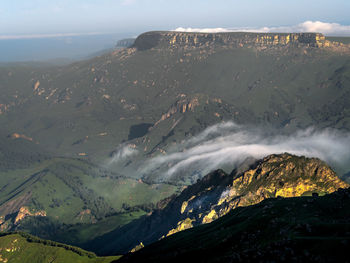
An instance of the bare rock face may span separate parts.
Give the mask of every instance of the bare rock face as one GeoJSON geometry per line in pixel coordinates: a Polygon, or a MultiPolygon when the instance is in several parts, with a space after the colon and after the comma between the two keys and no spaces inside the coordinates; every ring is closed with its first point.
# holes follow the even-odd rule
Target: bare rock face
{"type": "Polygon", "coordinates": [[[21,223],[21,221],[28,217],[46,217],[47,215],[46,211],[42,210],[38,211],[35,211],[26,206],[21,206],[18,211],[10,215],[10,214],[1,215],[0,218],[0,230],[2,231],[6,231],[14,229],[17,226],[21,223]]]}
{"type": "Polygon", "coordinates": [[[239,47],[267,47],[293,45],[298,46],[317,47],[315,48],[328,47],[335,44],[325,39],[325,36],[319,33],[247,33],[243,32],[221,33],[195,33],[173,32],[148,32],[140,35],[135,41],[134,46],[139,50],[147,50],[153,48],[163,48],[168,47],[186,48],[201,47],[216,46],[239,47]]]}
{"type": "Polygon", "coordinates": [[[186,218],[179,222],[177,227],[169,231],[168,235],[178,232],[189,227],[189,219],[192,223],[191,226],[210,222],[226,214],[236,207],[254,205],[268,198],[286,197],[298,197],[304,195],[321,194],[332,193],[341,188],[349,187],[349,185],[338,178],[333,170],[321,160],[314,158],[299,157],[285,153],[286,154],[270,155],[259,161],[249,169],[242,173],[237,174],[231,173],[232,180],[226,187],[219,189],[222,191],[217,193],[217,187],[213,186],[205,189],[199,193],[194,194],[187,200],[182,203],[181,211],[181,216],[186,218]]]}
{"type": "Polygon", "coordinates": [[[36,211],[38,212],[29,211],[31,210],[27,207],[21,207],[17,214],[16,218],[14,223],[17,225],[20,221],[29,216],[33,217],[38,216],[45,217],[46,215],[46,211],[36,211]]]}

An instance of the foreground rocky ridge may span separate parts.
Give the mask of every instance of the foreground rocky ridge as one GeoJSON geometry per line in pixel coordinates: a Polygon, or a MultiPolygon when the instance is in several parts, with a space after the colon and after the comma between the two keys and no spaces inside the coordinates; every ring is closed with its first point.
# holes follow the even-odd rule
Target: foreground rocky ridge
{"type": "MultiPolygon", "coordinates": [[[[221,170],[214,171],[195,184],[186,188],[179,196],[170,198],[159,203],[159,209],[150,214],[95,240],[93,243],[85,244],[85,248],[101,254],[124,254],[129,251],[133,252],[122,257],[120,262],[176,262],[180,261],[213,262],[226,262],[232,260],[240,262],[272,261],[320,262],[345,261],[345,250],[349,240],[350,214],[350,189],[340,189],[350,186],[338,178],[331,168],[319,159],[300,157],[286,153],[270,155],[249,165],[250,161],[228,174],[221,170]],[[325,193],[336,192],[330,195],[325,193]]],[[[63,262],[109,262],[120,257],[97,258],[95,254],[71,246],[37,238],[23,233],[0,233],[0,257],[2,261],[16,260],[22,262],[39,262],[56,258],[63,262]]],[[[18,220],[30,213],[28,209],[21,209],[17,216],[18,220]]]]}
{"type": "Polygon", "coordinates": [[[253,164],[249,169],[244,172],[233,171],[230,175],[221,170],[214,171],[195,184],[187,188],[178,196],[171,199],[165,208],[157,210],[150,215],[135,221],[102,237],[87,245],[87,249],[92,249],[101,254],[124,253],[140,243],[147,245],[159,239],[198,225],[209,223],[225,215],[232,210],[241,206],[247,206],[256,204],[267,198],[284,197],[295,197],[305,195],[332,193],[339,188],[344,188],[350,186],[338,178],[332,169],[319,159],[293,156],[289,154],[271,155],[253,164]]]}
{"type": "Polygon", "coordinates": [[[126,255],[119,262],[229,262],[349,262],[348,251],[350,236],[350,188],[340,189],[336,192],[322,197],[308,197],[267,199],[256,205],[247,207],[240,207],[212,223],[199,226],[173,235],[133,253],[126,255]]]}

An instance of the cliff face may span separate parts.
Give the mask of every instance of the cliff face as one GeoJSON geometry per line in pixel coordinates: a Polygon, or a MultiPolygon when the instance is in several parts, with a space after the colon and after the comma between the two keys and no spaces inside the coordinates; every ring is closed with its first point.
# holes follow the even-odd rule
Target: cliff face
{"type": "Polygon", "coordinates": [[[39,211],[34,211],[28,207],[24,206],[22,206],[18,211],[12,214],[11,214],[0,216],[0,231],[7,231],[13,229],[17,226],[19,225],[20,221],[28,217],[45,217],[47,216],[46,211],[43,210],[39,211]]]}
{"type": "Polygon", "coordinates": [[[169,231],[167,236],[199,224],[209,223],[218,218],[223,216],[236,207],[247,206],[256,204],[268,198],[285,197],[296,197],[304,195],[310,195],[313,193],[318,193],[322,194],[335,192],[338,188],[347,188],[349,185],[338,178],[333,170],[320,160],[313,158],[299,157],[288,154],[283,154],[279,155],[271,155],[258,162],[252,167],[244,172],[239,174],[231,173],[233,178],[231,183],[225,187],[221,183],[221,192],[217,190],[217,187],[209,187],[199,193],[195,193],[187,200],[182,203],[181,210],[181,217],[186,218],[179,221],[177,227],[169,231]]]}
{"type": "Polygon", "coordinates": [[[328,47],[332,45],[332,43],[324,38],[326,37],[319,33],[247,33],[243,32],[221,33],[194,33],[172,32],[148,32],[140,35],[135,41],[134,46],[139,50],[145,50],[157,47],[159,48],[166,47],[191,48],[196,47],[202,47],[220,45],[218,46],[241,47],[281,46],[292,45],[298,46],[319,47],[328,47]]]}

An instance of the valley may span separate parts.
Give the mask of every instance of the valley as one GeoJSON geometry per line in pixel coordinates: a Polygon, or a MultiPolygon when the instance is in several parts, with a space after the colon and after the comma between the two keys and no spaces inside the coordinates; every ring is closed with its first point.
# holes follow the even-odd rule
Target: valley
{"type": "MultiPolygon", "coordinates": [[[[338,193],[346,199],[348,190],[337,191],[350,185],[350,40],[344,37],[326,37],[318,33],[190,33],[167,31],[151,31],[120,42],[118,48],[72,64],[58,66],[24,63],[0,65],[0,231],[0,259],[11,260],[11,255],[2,251],[16,241],[22,244],[18,258],[32,252],[34,258],[28,257],[32,262],[44,250],[65,262],[110,262],[118,258],[98,258],[102,256],[124,255],[120,262],[134,262],[145,256],[145,260],[156,262],[168,260],[177,246],[181,247],[174,258],[197,257],[202,249],[217,249],[208,241],[188,252],[184,247],[203,231],[203,240],[221,240],[223,244],[222,261],[229,257],[251,260],[260,253],[268,259],[277,257],[278,253],[264,254],[259,246],[279,249],[288,235],[292,251],[298,251],[300,242],[306,242],[305,229],[296,231],[300,224],[314,225],[314,217],[298,205],[310,205],[315,213],[324,215],[320,208],[338,200],[338,193]],[[278,230],[284,233],[268,241],[251,237],[252,232],[278,230]],[[258,216],[268,208],[276,224],[264,231],[257,226],[266,219],[258,216]],[[237,237],[248,243],[233,245],[237,255],[229,255],[227,241],[237,237]],[[74,253],[62,246],[77,246],[92,252],[74,253]],[[245,252],[253,239],[252,257],[245,252]],[[164,251],[164,256],[154,257],[154,249],[164,251]],[[293,216],[294,222],[286,222],[289,211],[293,216]],[[286,213],[282,206],[291,207],[286,213]],[[303,220],[298,214],[308,215],[303,220]]],[[[331,224],[332,215],[317,221],[315,227],[348,231],[348,221],[338,227],[331,224]]],[[[334,220],[342,224],[344,214],[337,202],[334,220]]],[[[310,239],[322,239],[327,236],[317,237],[311,230],[310,239]]]]}

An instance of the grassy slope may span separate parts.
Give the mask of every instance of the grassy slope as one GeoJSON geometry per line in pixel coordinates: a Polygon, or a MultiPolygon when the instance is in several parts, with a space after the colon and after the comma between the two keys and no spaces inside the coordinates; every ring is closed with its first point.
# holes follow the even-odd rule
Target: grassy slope
{"type": "Polygon", "coordinates": [[[13,223],[17,212],[21,207],[26,206],[35,211],[45,210],[47,217],[30,217],[23,220],[17,228],[42,237],[76,244],[83,242],[110,231],[143,215],[152,208],[152,204],[170,195],[175,191],[176,187],[164,184],[150,185],[106,171],[84,160],[64,158],[55,158],[46,160],[23,169],[19,169],[0,172],[1,179],[0,186],[0,215],[14,215],[6,217],[7,222],[13,223]]]}
{"type": "Polygon", "coordinates": [[[73,262],[80,263],[105,263],[110,262],[119,258],[118,256],[101,258],[96,257],[93,253],[88,252],[81,249],[49,241],[42,240],[29,235],[17,234],[10,234],[6,235],[0,236],[0,258],[4,262],[11,262],[26,263],[37,262],[37,263],[44,262],[56,262],[69,263],[73,262]]]}
{"type": "MultiPolygon", "coordinates": [[[[34,209],[44,209],[48,215],[55,217],[62,220],[62,222],[72,222],[79,212],[85,208],[92,210],[92,215],[98,218],[100,216],[118,211],[123,211],[123,204],[127,204],[130,207],[145,204],[154,203],[172,194],[175,187],[170,185],[148,185],[133,179],[126,178],[99,168],[90,163],[83,160],[62,158],[54,158],[34,165],[27,168],[0,172],[1,179],[0,188],[3,188],[0,194],[0,204],[5,204],[8,199],[15,198],[22,195],[26,192],[31,192],[31,199],[37,200],[38,204],[27,204],[32,205],[34,209]]],[[[82,220],[75,219],[76,222],[82,222],[82,220]]]]}
{"type": "Polygon", "coordinates": [[[142,262],[174,262],[194,260],[198,262],[227,262],[231,260],[241,262],[253,262],[257,260],[268,261],[284,261],[341,262],[347,261],[347,248],[350,241],[350,213],[350,188],[328,195],[320,197],[308,197],[277,199],[269,199],[253,206],[235,209],[227,215],[209,224],[199,226],[173,235],[151,245],[135,253],[124,257],[121,262],[137,262],[142,259],[142,262]]]}

